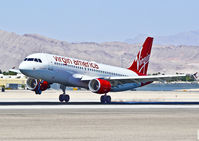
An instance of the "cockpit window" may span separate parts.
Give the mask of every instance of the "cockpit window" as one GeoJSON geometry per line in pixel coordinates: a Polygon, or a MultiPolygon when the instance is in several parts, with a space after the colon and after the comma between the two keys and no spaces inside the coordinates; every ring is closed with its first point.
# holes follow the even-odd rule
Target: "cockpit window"
{"type": "Polygon", "coordinates": [[[42,63],[41,59],[37,58],[25,58],[24,61],[32,61],[42,63]]]}
{"type": "Polygon", "coordinates": [[[38,59],[39,62],[42,63],[41,59],[38,59]]]}
{"type": "Polygon", "coordinates": [[[33,61],[35,59],[32,58],[28,58],[27,61],[33,61]]]}

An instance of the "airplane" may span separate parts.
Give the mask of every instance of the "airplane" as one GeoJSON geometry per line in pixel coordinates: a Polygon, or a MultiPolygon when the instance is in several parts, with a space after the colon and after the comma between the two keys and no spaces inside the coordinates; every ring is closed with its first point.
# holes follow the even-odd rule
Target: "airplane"
{"type": "Polygon", "coordinates": [[[28,56],[20,63],[19,67],[19,71],[23,74],[29,77],[26,83],[29,90],[35,91],[36,94],[41,94],[41,92],[49,88],[51,84],[56,83],[61,84],[60,87],[64,93],[59,95],[59,102],[69,102],[70,96],[65,93],[66,87],[76,87],[85,88],[96,94],[102,94],[100,100],[103,104],[107,103],[111,103],[111,96],[106,94],[109,92],[117,92],[130,90],[147,85],[155,81],[177,80],[180,78],[188,76],[184,74],[178,75],[156,75],[158,76],[147,75],[148,66],[152,47],[153,39],[152,37],[147,37],[145,41],[132,64],[129,68],[124,68],[108,65],[98,63],[93,61],[89,61],[83,60],[67,57],[51,54],[43,53],[38,53],[32,54],[28,56]]]}

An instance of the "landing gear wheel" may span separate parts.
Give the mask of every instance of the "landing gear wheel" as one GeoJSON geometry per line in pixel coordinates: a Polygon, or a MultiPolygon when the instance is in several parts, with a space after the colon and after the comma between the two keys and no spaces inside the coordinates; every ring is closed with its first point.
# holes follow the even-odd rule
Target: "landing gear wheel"
{"type": "Polygon", "coordinates": [[[64,101],[64,94],[61,94],[59,97],[59,101],[62,102],[64,101]]]}
{"type": "Polygon", "coordinates": [[[106,103],[110,104],[111,102],[111,96],[107,95],[109,96],[106,96],[106,103]]]}
{"type": "Polygon", "coordinates": [[[41,90],[37,90],[36,89],[35,94],[39,94],[40,95],[41,94],[41,90]]]}
{"type": "Polygon", "coordinates": [[[64,100],[67,104],[69,102],[70,98],[70,96],[68,95],[64,95],[64,100]]]}
{"type": "Polygon", "coordinates": [[[100,100],[102,104],[105,104],[106,103],[106,99],[104,94],[103,96],[101,96],[100,100]]]}
{"type": "Polygon", "coordinates": [[[65,101],[66,103],[69,102],[70,98],[70,96],[69,95],[61,94],[59,97],[59,101],[61,102],[65,101]]]}
{"type": "Polygon", "coordinates": [[[111,102],[111,96],[107,95],[109,96],[104,95],[102,96],[101,96],[100,100],[102,104],[106,104],[104,103],[110,104],[111,102]]]}

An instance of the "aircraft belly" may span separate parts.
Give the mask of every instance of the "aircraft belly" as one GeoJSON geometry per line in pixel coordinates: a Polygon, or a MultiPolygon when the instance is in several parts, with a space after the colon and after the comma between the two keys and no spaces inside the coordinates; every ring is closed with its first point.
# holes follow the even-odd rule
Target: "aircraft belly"
{"type": "Polygon", "coordinates": [[[64,85],[69,86],[79,87],[84,88],[88,88],[88,83],[81,81],[82,80],[78,78],[74,78],[73,76],[71,76],[66,80],[68,81],[64,81],[64,85]]]}
{"type": "Polygon", "coordinates": [[[45,79],[47,79],[52,83],[57,83],[62,84],[66,86],[74,87],[78,87],[87,88],[88,86],[88,84],[84,82],[83,82],[78,78],[74,78],[72,74],[73,73],[71,73],[67,71],[66,71],[56,70],[58,71],[53,71],[48,74],[48,78],[45,79]]]}

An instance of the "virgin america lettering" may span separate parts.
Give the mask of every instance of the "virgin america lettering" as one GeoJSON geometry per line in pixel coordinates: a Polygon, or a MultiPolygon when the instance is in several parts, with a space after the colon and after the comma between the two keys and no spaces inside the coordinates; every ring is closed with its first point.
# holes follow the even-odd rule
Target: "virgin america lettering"
{"type": "Polygon", "coordinates": [[[79,66],[86,67],[90,68],[99,69],[99,66],[95,63],[90,62],[86,61],[79,60],[77,59],[67,58],[63,57],[53,56],[53,58],[54,58],[56,62],[61,62],[65,64],[65,65],[69,64],[79,66]]]}

